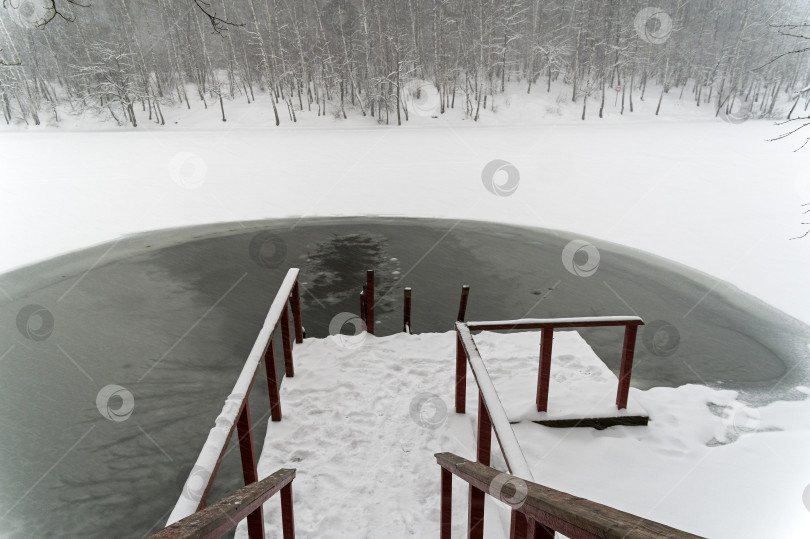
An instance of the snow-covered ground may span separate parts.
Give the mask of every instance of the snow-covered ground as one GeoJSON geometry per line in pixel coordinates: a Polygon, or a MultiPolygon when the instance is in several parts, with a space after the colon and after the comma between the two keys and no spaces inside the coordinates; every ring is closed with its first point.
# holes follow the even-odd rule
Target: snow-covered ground
{"type": "Polygon", "coordinates": [[[301,113],[298,124],[275,128],[267,98],[251,103],[226,103],[228,122],[222,124],[218,108],[166,109],[168,126],[158,127],[143,121],[136,130],[107,125],[103,132],[95,119],[67,120],[58,127],[0,130],[0,226],[3,246],[0,267],[3,271],[136,232],[196,224],[291,216],[390,215],[484,220],[565,230],[600,240],[620,243],[676,260],[727,281],[808,323],[810,306],[803,276],[809,261],[808,240],[788,240],[804,232],[801,203],[810,202],[810,177],[806,172],[808,150],[792,153],[801,141],[765,142],[785,129],[763,119],[730,124],[714,117],[712,109],[679,101],[676,90],[664,99],[661,116],[654,116],[657,90],[650,89],[645,103],[636,98],[636,112],[622,116],[609,97],[604,120],[596,117],[598,102],[589,102],[588,119],[580,122],[581,105],[570,103],[570,89],[561,87],[546,95],[540,87],[530,97],[517,87],[505,97],[496,97],[497,112],[486,111],[478,124],[463,118],[458,108],[437,119],[430,118],[428,101],[405,127],[381,126],[354,113],[347,121],[301,113]],[[519,187],[509,196],[495,196],[483,184],[482,173],[494,159],[507,162],[493,178],[496,186],[516,171],[519,187]]]}
{"type": "MultiPolygon", "coordinates": [[[[439,527],[439,469],[433,454],[447,451],[475,461],[474,427],[477,415],[477,391],[473,377],[468,375],[467,414],[455,414],[453,407],[455,333],[437,334],[312,338],[295,347],[296,375],[281,386],[283,421],[269,424],[259,468],[261,478],[284,466],[298,468],[293,487],[297,536],[302,537],[435,537],[439,527]]],[[[710,538],[772,537],[803,538],[810,536],[810,464],[805,455],[810,442],[810,401],[775,403],[759,409],[749,408],[735,399],[737,393],[691,385],[678,388],[631,389],[631,396],[652,417],[648,427],[553,429],[525,421],[513,426],[536,482],[710,538]]],[[[515,391],[508,383],[517,378],[536,380],[539,331],[502,334],[484,333],[474,336],[506,410],[534,402],[534,391],[515,391]]],[[[570,383],[576,374],[587,378],[599,360],[576,332],[556,332],[552,364],[552,386],[570,383]]],[[[508,537],[509,514],[505,507],[488,497],[485,537],[508,537]]],[[[463,537],[466,529],[467,487],[455,478],[453,499],[454,537],[463,537]]],[[[281,529],[278,498],[271,499],[265,506],[266,530],[272,535],[281,529]]],[[[493,435],[493,467],[506,469],[493,435]]]]}

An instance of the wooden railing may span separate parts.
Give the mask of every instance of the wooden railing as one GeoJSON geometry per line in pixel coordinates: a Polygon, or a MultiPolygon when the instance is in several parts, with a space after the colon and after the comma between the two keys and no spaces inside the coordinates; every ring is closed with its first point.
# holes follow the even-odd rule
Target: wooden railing
{"type": "MultiPolygon", "coordinates": [[[[493,496],[511,507],[510,539],[553,539],[556,530],[571,539],[601,539],[606,538],[639,539],[667,538],[674,539],[701,539],[698,536],[594,502],[552,489],[514,475],[502,472],[481,463],[469,461],[451,453],[437,453],[435,457],[441,469],[440,539],[450,539],[452,524],[452,474],[469,483],[471,499],[475,493],[493,496]]],[[[481,520],[469,522],[468,538],[483,538],[484,525],[482,513],[481,520]]]]}
{"type": "Polygon", "coordinates": [[[634,316],[606,316],[598,317],[543,319],[531,319],[473,322],[465,324],[457,323],[456,380],[455,404],[457,413],[464,413],[466,396],[466,372],[465,355],[469,352],[464,349],[462,335],[470,336],[468,341],[472,342],[471,331],[494,330],[541,329],[541,345],[536,398],[537,411],[542,412],[547,411],[552,347],[554,330],[559,328],[623,326],[625,330],[616,401],[618,409],[625,409],[627,405],[637,330],[638,326],[644,324],[641,318],[634,316]]]}
{"type": "Polygon", "coordinates": [[[282,527],[284,539],[295,539],[292,494],[292,482],[296,474],[296,469],[281,469],[262,480],[248,485],[213,505],[191,515],[152,535],[149,539],[200,539],[217,538],[235,527],[238,522],[261,507],[264,502],[280,491],[281,495],[282,527]]]}
{"type": "MultiPolygon", "coordinates": [[[[293,318],[295,341],[299,343],[303,342],[304,333],[301,318],[298,278],[299,270],[293,267],[288,272],[277,293],[251,351],[234,386],[212,428],[167,523],[172,524],[206,507],[206,500],[235,428],[237,430],[244,482],[246,486],[257,481],[258,477],[248,399],[261,363],[264,361],[267,375],[271,417],[273,421],[280,421],[282,417],[278,380],[273,344],[274,334],[280,323],[286,376],[294,377],[294,370],[289,315],[291,309],[293,318]]],[[[260,503],[248,516],[248,530],[250,539],[264,537],[262,508],[260,503]]]]}

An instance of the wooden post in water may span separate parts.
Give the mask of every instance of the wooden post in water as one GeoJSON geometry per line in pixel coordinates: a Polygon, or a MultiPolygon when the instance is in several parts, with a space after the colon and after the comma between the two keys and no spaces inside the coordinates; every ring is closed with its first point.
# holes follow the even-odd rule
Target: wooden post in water
{"type": "Polygon", "coordinates": [[[374,270],[367,270],[366,279],[367,277],[366,290],[366,310],[367,318],[366,322],[367,326],[367,332],[373,336],[374,334],[374,270]]]}
{"type": "Polygon", "coordinates": [[[362,290],[360,294],[360,317],[363,323],[366,324],[366,318],[367,320],[366,311],[366,285],[364,284],[362,290]]]}
{"type": "Polygon", "coordinates": [[[463,285],[461,295],[458,313],[457,316],[457,321],[463,322],[465,318],[467,304],[468,300],[469,290],[470,289],[469,285],[463,285]]]}
{"type": "Polygon", "coordinates": [[[404,332],[410,334],[412,333],[411,326],[411,298],[412,290],[409,286],[404,289],[404,307],[403,330],[404,332]]]}

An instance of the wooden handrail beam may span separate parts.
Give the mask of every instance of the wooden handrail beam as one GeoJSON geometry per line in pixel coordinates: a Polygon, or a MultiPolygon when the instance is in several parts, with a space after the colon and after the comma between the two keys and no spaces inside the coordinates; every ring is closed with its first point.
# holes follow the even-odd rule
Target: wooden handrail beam
{"type": "Polygon", "coordinates": [[[467,326],[473,331],[492,330],[512,330],[521,329],[525,330],[532,329],[584,327],[627,326],[636,326],[645,324],[641,318],[634,316],[604,316],[602,317],[585,317],[542,319],[522,319],[512,320],[467,322],[467,326]]]}
{"type": "MultiPolygon", "coordinates": [[[[238,417],[242,412],[262,362],[273,356],[272,351],[267,349],[272,345],[273,335],[280,323],[283,327],[282,341],[286,336],[285,351],[285,366],[288,376],[293,376],[292,349],[288,309],[298,280],[299,268],[290,268],[287,273],[269,309],[263,325],[238,378],[203,446],[192,470],[197,470],[197,477],[206,477],[206,484],[199,488],[191,489],[180,496],[168,519],[168,523],[174,523],[204,508],[206,504],[206,499],[235,429],[238,417]],[[200,475],[200,470],[207,472],[200,475]]],[[[271,411],[277,407],[277,415],[280,420],[280,402],[273,402],[274,394],[271,390],[271,411]]],[[[244,428],[253,427],[247,424],[244,428]]]]}
{"type": "MultiPolygon", "coordinates": [[[[221,500],[215,504],[184,518],[153,535],[148,539],[190,539],[217,538],[236,526],[235,525],[262,505],[265,501],[284,488],[291,484],[296,474],[296,469],[280,469],[263,480],[250,484],[221,500]]],[[[286,514],[284,518],[292,518],[292,506],[282,509],[286,514]]]]}
{"type": "Polygon", "coordinates": [[[438,453],[434,455],[438,464],[444,469],[459,477],[476,489],[498,498],[515,510],[542,525],[553,529],[571,538],[620,539],[701,539],[700,537],[623,511],[538,484],[497,470],[479,463],[470,461],[451,453],[438,453]]]}

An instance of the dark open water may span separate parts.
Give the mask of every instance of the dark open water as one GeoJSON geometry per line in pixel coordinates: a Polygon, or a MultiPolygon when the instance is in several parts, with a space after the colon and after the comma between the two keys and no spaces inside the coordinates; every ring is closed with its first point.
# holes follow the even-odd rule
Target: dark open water
{"type": "MultiPolygon", "coordinates": [[[[667,260],[602,241],[550,231],[485,223],[419,219],[347,218],[215,225],[145,234],[54,259],[0,276],[0,519],[0,534],[7,536],[141,537],[162,527],[203,442],[254,341],[270,303],[288,267],[302,268],[304,322],[309,336],[324,337],[334,314],[357,311],[365,268],[378,270],[377,335],[401,330],[403,286],[413,286],[413,331],[448,331],[453,325],[461,284],[472,285],[467,319],[639,314],[652,328],[639,334],[632,385],[642,388],[700,383],[741,390],[753,404],[797,396],[791,388],[808,381],[810,327],[723,282],[667,260]],[[134,397],[134,410],[124,422],[105,419],[95,403],[100,390],[111,383],[125,388],[134,397]],[[575,238],[593,244],[599,256],[589,247],[570,250],[565,269],[563,250],[575,238]]],[[[617,372],[622,334],[617,328],[582,333],[608,366],[617,372]]],[[[240,486],[238,450],[225,457],[211,501],[240,486]]],[[[250,400],[258,440],[264,439],[267,393],[261,372],[250,400]]],[[[109,401],[113,411],[123,404],[120,392],[109,401]]],[[[448,358],[447,376],[452,376],[453,358],[448,358]]]]}

